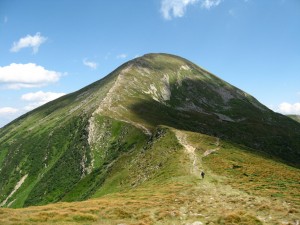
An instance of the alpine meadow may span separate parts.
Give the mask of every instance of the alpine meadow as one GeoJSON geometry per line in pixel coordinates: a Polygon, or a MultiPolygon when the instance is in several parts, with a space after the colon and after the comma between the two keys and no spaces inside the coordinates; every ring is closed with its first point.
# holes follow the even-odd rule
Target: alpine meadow
{"type": "Polygon", "coordinates": [[[300,131],[299,116],[288,117],[273,111],[245,92],[221,79],[190,61],[175,55],[159,53],[153,53],[137,57],[125,63],[103,78],[77,91],[49,102],[21,116],[0,129],[0,224],[188,224],[192,225],[213,224],[259,225],[264,224],[299,224],[300,212],[300,131]]]}

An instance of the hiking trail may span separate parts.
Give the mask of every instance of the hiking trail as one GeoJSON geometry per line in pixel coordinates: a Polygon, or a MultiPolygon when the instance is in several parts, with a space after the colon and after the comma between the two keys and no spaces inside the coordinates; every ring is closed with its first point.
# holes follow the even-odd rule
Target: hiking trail
{"type": "Polygon", "coordinates": [[[187,134],[182,131],[178,130],[176,130],[175,133],[177,138],[179,142],[185,149],[188,154],[190,159],[191,159],[192,163],[191,173],[195,175],[199,175],[200,174],[200,170],[198,166],[198,162],[197,157],[195,152],[196,148],[189,144],[187,140],[187,134]]]}

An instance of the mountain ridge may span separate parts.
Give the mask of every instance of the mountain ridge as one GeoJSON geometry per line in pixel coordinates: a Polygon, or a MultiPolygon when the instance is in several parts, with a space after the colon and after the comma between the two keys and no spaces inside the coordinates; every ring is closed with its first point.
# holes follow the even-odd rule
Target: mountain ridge
{"type": "MultiPolygon", "coordinates": [[[[256,99],[242,91],[234,89],[234,87],[224,82],[215,76],[210,74],[203,74],[204,78],[212,79],[211,77],[215,78],[221,87],[223,84],[226,88],[212,87],[212,85],[208,87],[200,81],[193,82],[195,81],[188,79],[184,80],[183,82],[187,81],[189,86],[194,86],[193,88],[197,90],[197,92],[202,89],[201,97],[198,99],[193,98],[193,102],[187,99],[191,96],[199,96],[199,93],[192,93],[188,96],[181,93],[187,92],[187,94],[190,90],[185,89],[180,92],[181,96],[176,95],[177,84],[172,86],[173,92],[171,96],[168,96],[169,90],[165,90],[170,88],[170,83],[165,82],[166,78],[161,69],[159,67],[159,73],[162,85],[164,86],[159,87],[152,84],[148,90],[146,89],[147,94],[151,94],[150,95],[142,97],[144,102],[138,102],[134,104],[131,104],[131,110],[138,115],[140,110],[152,104],[152,108],[159,107],[163,108],[165,106],[174,106],[178,109],[184,111],[185,107],[187,110],[185,111],[199,111],[204,114],[208,112],[217,116],[219,120],[229,122],[233,122],[237,119],[237,122],[243,122],[245,115],[237,113],[239,109],[240,105],[237,106],[233,105],[233,107],[236,107],[234,114],[228,110],[226,112],[226,109],[228,106],[227,102],[232,98],[232,95],[239,96],[239,100],[238,104],[242,104],[242,107],[245,106],[249,109],[249,103],[247,106],[247,101],[254,106],[252,110],[255,108],[258,108],[257,113],[260,113],[259,109],[260,110],[266,111],[263,119],[268,123],[272,124],[272,120],[274,116],[285,120],[285,117],[274,113],[266,107],[259,103],[256,99]],[[211,89],[213,88],[215,92],[213,92],[209,95],[207,94],[207,90],[211,89]],[[209,101],[211,97],[214,100],[212,105],[209,101]],[[236,92],[230,93],[232,87],[236,92]],[[157,102],[162,103],[160,106],[156,106],[157,102]],[[181,98],[179,104],[176,98],[181,98]],[[171,97],[171,99],[163,99],[167,97],[171,97]],[[164,92],[167,93],[167,96],[164,96],[164,92]],[[203,99],[202,96],[207,96],[207,97],[203,99]],[[198,101],[198,104],[194,104],[198,101]],[[176,93],[173,95],[174,91],[176,93]]],[[[147,67],[151,68],[152,64],[147,63],[148,57],[152,58],[156,54],[149,54],[144,57],[140,58],[135,61],[129,61],[132,62],[138,62],[138,65],[143,65],[142,69],[147,69],[147,67]]],[[[183,67],[181,66],[185,66],[186,59],[182,65],[178,66],[179,71],[183,67]]],[[[144,125],[151,116],[148,114],[146,120],[143,121],[144,125]]],[[[202,69],[190,63],[189,65],[191,65],[196,68],[202,70],[202,69]]],[[[210,131],[204,130],[199,130],[207,134],[210,131]]],[[[165,57],[171,57],[173,56],[167,55],[163,55],[165,57]]],[[[161,55],[159,54],[157,55],[158,59],[161,55]]],[[[181,124],[179,128],[184,128],[181,124]]],[[[259,123],[260,117],[256,123],[259,123]]],[[[165,124],[171,126],[174,124],[165,124]]],[[[119,100],[115,99],[116,103],[119,100]]],[[[154,126],[159,124],[155,123],[154,126]]],[[[250,146],[251,147],[255,147],[254,145],[250,146]]],[[[295,158],[292,155],[291,158],[295,158]]],[[[253,117],[253,115],[249,115],[253,117]]],[[[174,58],[178,59],[177,57],[174,58]]],[[[139,92],[145,91],[145,90],[139,92]]]]}
{"type": "MultiPolygon", "coordinates": [[[[21,207],[33,205],[41,205],[53,202],[83,200],[138,187],[144,183],[161,181],[161,177],[167,180],[186,173],[186,169],[180,170],[177,164],[183,163],[179,156],[181,147],[172,129],[208,135],[212,138],[218,138],[223,141],[233,143],[251,154],[270,159],[288,164],[299,168],[299,124],[281,115],[274,113],[251,96],[185,59],[167,54],[148,54],[123,64],[107,76],[86,87],[48,103],[15,120],[0,130],[0,203],[7,207],[21,207]],[[158,155],[165,155],[165,160],[161,161],[158,155]],[[22,185],[15,190],[18,183],[22,185]],[[173,156],[177,161],[172,161],[173,156]],[[172,169],[177,168],[173,173],[172,169]]],[[[212,153],[208,158],[215,157],[212,153]]],[[[189,157],[182,157],[188,161],[189,157]]],[[[196,152],[204,146],[200,146],[196,152]]]]}

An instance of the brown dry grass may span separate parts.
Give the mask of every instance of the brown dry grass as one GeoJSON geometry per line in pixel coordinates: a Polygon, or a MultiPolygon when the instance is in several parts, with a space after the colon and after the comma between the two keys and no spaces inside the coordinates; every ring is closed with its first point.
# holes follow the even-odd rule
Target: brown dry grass
{"type": "Polygon", "coordinates": [[[209,224],[242,224],[246,225],[257,224],[275,224],[279,221],[284,221],[293,223],[300,214],[294,208],[284,204],[278,200],[274,201],[267,198],[258,197],[254,197],[230,187],[217,183],[210,182],[209,178],[206,180],[194,180],[193,183],[168,183],[163,186],[149,186],[133,190],[128,192],[108,195],[98,199],[92,199],[87,201],[68,203],[60,203],[36,207],[31,207],[20,209],[0,209],[0,224],[16,225],[17,224],[77,224],[122,224],[132,225],[143,224],[186,224],[198,221],[209,224]]]}

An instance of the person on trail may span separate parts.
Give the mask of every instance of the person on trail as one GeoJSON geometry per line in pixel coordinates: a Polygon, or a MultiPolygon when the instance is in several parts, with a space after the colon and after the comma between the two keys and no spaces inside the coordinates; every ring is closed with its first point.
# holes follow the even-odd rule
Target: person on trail
{"type": "Polygon", "coordinates": [[[203,179],[204,179],[205,174],[203,170],[201,173],[202,180],[203,179]]]}

